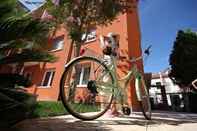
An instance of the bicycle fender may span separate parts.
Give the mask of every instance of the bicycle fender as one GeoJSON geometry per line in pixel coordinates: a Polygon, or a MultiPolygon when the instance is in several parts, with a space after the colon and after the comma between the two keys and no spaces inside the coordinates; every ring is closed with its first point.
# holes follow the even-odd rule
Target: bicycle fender
{"type": "Polygon", "coordinates": [[[137,100],[140,101],[142,100],[140,92],[140,78],[136,78],[135,81],[135,86],[136,92],[137,100]]]}

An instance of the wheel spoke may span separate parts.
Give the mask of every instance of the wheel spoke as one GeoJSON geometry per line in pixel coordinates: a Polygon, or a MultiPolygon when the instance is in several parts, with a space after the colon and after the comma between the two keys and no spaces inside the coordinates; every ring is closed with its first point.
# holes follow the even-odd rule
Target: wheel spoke
{"type": "Polygon", "coordinates": [[[67,65],[63,75],[63,78],[61,80],[61,85],[65,85],[60,87],[65,89],[64,90],[60,89],[61,93],[63,99],[62,100],[65,107],[68,111],[70,113],[74,116],[80,119],[85,120],[92,120],[97,118],[106,112],[108,108],[109,108],[112,101],[113,93],[113,80],[112,76],[105,65],[101,62],[95,58],[89,57],[79,57],[72,61],[67,65]]]}

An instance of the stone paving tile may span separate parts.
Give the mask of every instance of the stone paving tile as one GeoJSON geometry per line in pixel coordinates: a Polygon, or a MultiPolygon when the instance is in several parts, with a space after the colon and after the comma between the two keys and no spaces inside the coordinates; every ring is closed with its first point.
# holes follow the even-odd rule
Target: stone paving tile
{"type": "MultiPolygon", "coordinates": [[[[83,121],[76,119],[69,115],[65,116],[53,117],[49,118],[31,119],[23,121],[17,124],[13,130],[14,131],[68,131],[197,131],[197,114],[180,113],[166,112],[157,112],[153,113],[153,119],[150,121],[145,120],[141,113],[133,113],[132,115],[128,116],[122,116],[110,118],[106,116],[103,117],[93,121],[83,121]]],[[[0,130],[0,131],[4,131],[5,130],[0,130]]]]}

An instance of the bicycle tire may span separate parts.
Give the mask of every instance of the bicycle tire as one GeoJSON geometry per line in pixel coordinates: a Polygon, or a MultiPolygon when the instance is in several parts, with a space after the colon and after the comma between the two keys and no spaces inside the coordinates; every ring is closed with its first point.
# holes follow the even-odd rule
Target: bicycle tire
{"type": "Polygon", "coordinates": [[[151,106],[150,102],[149,93],[148,93],[146,85],[144,79],[143,80],[142,76],[140,76],[138,85],[140,85],[140,87],[141,88],[137,89],[136,90],[137,95],[139,95],[138,98],[138,99],[140,106],[142,112],[145,118],[145,119],[150,120],[151,120],[152,113],[151,110],[151,106]],[[140,91],[139,94],[137,92],[140,91]]]}
{"type": "MultiPolygon", "coordinates": [[[[64,106],[69,113],[73,116],[79,119],[84,120],[93,120],[98,118],[101,116],[109,109],[113,99],[114,94],[113,89],[113,87],[107,87],[106,85],[104,86],[103,87],[104,83],[103,81],[103,85],[97,83],[104,80],[101,80],[95,77],[95,81],[94,81],[91,73],[89,77],[92,77],[89,81],[88,79],[87,85],[84,89],[84,87],[82,88],[88,92],[89,93],[83,96],[90,96],[90,97],[94,96],[93,100],[89,100],[89,99],[93,99],[88,97],[87,101],[81,102],[80,101],[76,102],[79,94],[79,91],[77,95],[77,91],[81,87],[77,87],[77,84],[74,85],[72,81],[76,81],[76,84],[77,82],[77,78],[73,79],[71,77],[73,72],[76,77],[78,73],[77,69],[81,64],[85,63],[89,63],[91,67],[90,68],[90,72],[91,72],[96,72],[92,70],[97,69],[93,67],[97,67],[98,67],[101,72],[96,75],[103,74],[105,74],[102,76],[108,76],[108,80],[111,80],[109,85],[113,85],[114,83],[114,78],[113,78],[111,73],[106,65],[102,62],[96,58],[87,56],[81,56],[83,57],[78,57],[70,61],[66,66],[60,81],[60,92],[61,100],[64,106]],[[97,110],[92,113],[91,111],[89,112],[85,110],[85,109],[87,105],[87,109],[93,108],[97,110]],[[65,81],[69,78],[69,83],[72,83],[71,85],[66,85],[68,82],[65,81]],[[80,108],[84,108],[84,111],[81,110],[76,108],[80,106],[82,107],[80,108]],[[95,84],[90,86],[90,82],[94,83],[95,84]],[[70,94],[74,92],[74,95],[70,94]],[[106,100],[106,101],[103,100],[107,99],[106,100]]],[[[105,82],[109,84],[109,81],[105,82]]]]}

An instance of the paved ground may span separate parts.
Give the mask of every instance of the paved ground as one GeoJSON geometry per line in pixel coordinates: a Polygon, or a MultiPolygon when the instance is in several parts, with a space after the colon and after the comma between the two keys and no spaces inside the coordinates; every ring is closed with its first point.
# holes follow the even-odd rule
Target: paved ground
{"type": "Polygon", "coordinates": [[[65,116],[47,118],[37,119],[32,119],[23,121],[16,125],[16,127],[12,129],[14,130],[21,131],[197,131],[197,114],[178,113],[170,112],[154,112],[153,115],[153,119],[150,121],[146,121],[141,114],[142,113],[134,113],[130,116],[124,116],[109,118],[111,117],[105,116],[103,117],[93,121],[88,121],[86,122],[76,119],[69,115],[65,116]]]}

